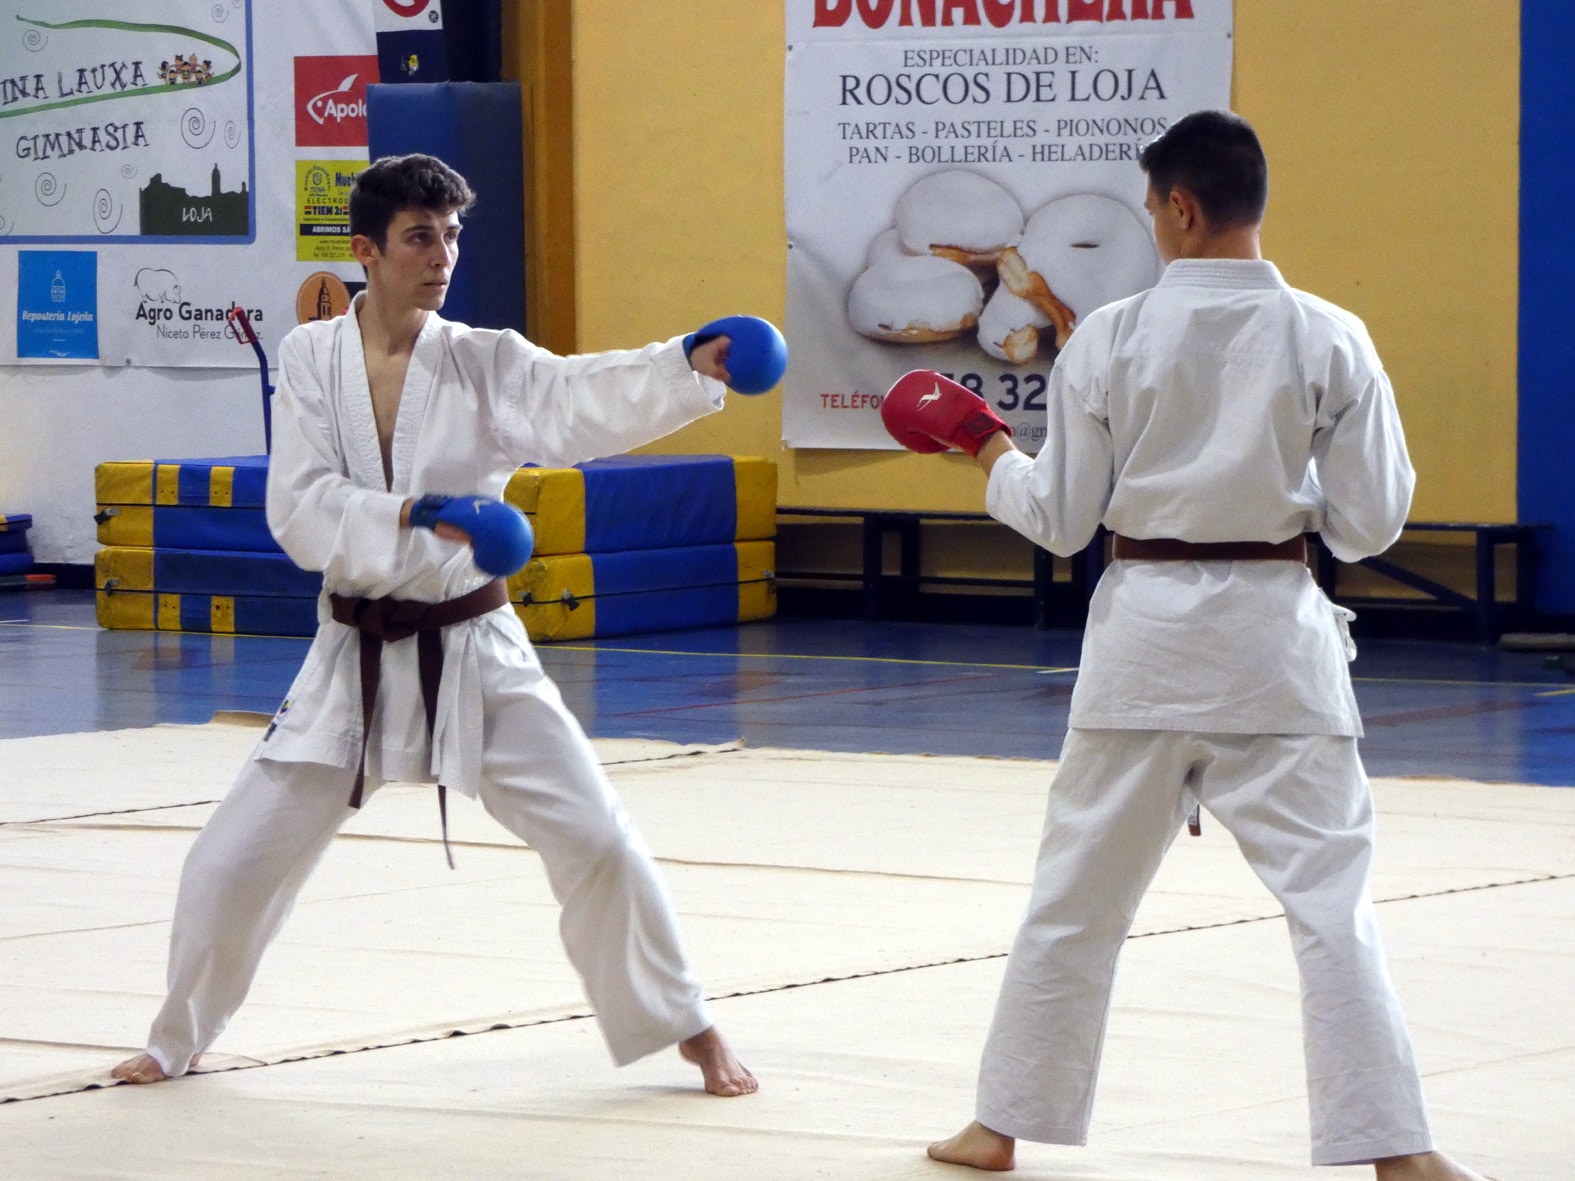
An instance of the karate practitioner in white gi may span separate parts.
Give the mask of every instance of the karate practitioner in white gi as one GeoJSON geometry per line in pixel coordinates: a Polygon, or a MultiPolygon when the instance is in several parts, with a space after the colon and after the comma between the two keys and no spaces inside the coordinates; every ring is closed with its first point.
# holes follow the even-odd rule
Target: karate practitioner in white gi
{"type": "Polygon", "coordinates": [[[1035,459],[1022,454],[982,398],[933,374],[908,374],[893,387],[882,414],[895,437],[921,451],[952,444],[974,453],[986,471],[989,513],[1056,554],[1078,553],[1102,523],[1116,535],[1114,558],[1092,598],[1062,760],[1053,784],[1029,908],[1012,948],[980,1072],[975,1123],[928,1150],[935,1160],[993,1170],[1012,1169],[1016,1138],[1074,1146],[1086,1141],[1117,955],[1159,863],[1196,802],[1226,828],[1285,910],[1301,981],[1313,1164],[1373,1164],[1380,1180],[1482,1181],[1434,1150],[1411,1046],[1381,949],[1368,884],[1374,813],[1356,742],[1362,730],[1348,672],[1348,614],[1324,597],[1307,568],[1304,534],[1316,532],[1347,563],[1387,549],[1406,521],[1414,480],[1390,385],[1364,326],[1354,315],[1288,286],[1258,248],[1268,169],[1255,132],[1228,112],[1198,112],[1179,121],[1141,154],[1156,239],[1167,268],[1154,289],[1088,314],[1056,361],[1051,378],[1046,443],[1035,459]]]}
{"type": "Polygon", "coordinates": [[[441,669],[430,740],[415,639],[383,644],[377,701],[363,736],[361,632],[336,620],[331,595],[350,602],[396,598],[420,607],[488,593],[463,531],[446,524],[412,529],[411,505],[425,493],[501,498],[510,475],[526,462],[559,468],[647,443],[723,406],[727,337],[695,344],[690,359],[680,338],[634,351],[556,357],[513,332],[475,329],[438,317],[458,255],[459,216],[475,198],[463,178],[430,156],[381,159],[360,175],[350,198],[352,250],[367,272],[367,287],[345,316],[296,328],[280,344],[281,377],[275,399],[266,515],[281,546],[300,566],[324,572],[319,630],[285,703],[191,850],[183,870],[172,930],[167,998],[152,1027],[146,1051],[111,1072],[130,1083],[183,1076],[242,1004],[265,948],[285,920],[304,881],[348,817],[364,759],[366,793],[384,781],[436,782],[471,797],[539,854],[562,912],[559,929],[618,1065],[676,1044],[714,1095],[753,1093],[757,1083],[717,1031],[684,956],[665,887],[644,844],[614,796],[591,745],[546,675],[513,608],[493,597],[478,614],[442,628],[441,669]]]}

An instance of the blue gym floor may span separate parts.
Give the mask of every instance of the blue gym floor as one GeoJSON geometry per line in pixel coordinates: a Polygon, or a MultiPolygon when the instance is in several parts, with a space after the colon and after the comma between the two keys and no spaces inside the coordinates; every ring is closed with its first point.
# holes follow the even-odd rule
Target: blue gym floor
{"type": "MultiPolygon", "coordinates": [[[[862,622],[784,617],[759,624],[540,646],[541,659],[592,737],[638,737],[708,744],[742,738],[747,745],[843,751],[1055,758],[1064,733],[1081,633],[1001,627],[862,622]]],[[[208,721],[220,709],[272,713],[302,660],[306,640],[102,630],[95,623],[92,591],[0,591],[0,738],[208,721]]],[[[1352,670],[1367,729],[1362,751],[1374,775],[1417,775],[1575,786],[1575,682],[1541,655],[1467,644],[1368,640],[1352,670]]]]}

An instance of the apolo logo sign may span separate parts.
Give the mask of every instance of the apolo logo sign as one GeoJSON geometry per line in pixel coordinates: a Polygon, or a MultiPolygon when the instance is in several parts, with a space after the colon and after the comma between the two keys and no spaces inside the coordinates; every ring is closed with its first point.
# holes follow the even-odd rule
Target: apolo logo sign
{"type": "Polygon", "coordinates": [[[367,142],[366,115],[366,87],[379,80],[378,59],[374,55],[299,57],[294,58],[296,145],[301,146],[365,146],[367,142]]]}

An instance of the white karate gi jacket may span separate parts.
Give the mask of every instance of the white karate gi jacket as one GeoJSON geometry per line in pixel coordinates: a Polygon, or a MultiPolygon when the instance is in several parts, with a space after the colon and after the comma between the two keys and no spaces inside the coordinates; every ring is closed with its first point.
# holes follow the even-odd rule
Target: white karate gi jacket
{"type": "MultiPolygon", "coordinates": [[[[1391,546],[1405,522],[1415,481],[1390,385],[1362,321],[1332,304],[1289,287],[1271,262],[1180,260],[1171,263],[1153,289],[1090,313],[1056,360],[1048,394],[1047,440],[1037,457],[1008,453],[992,469],[986,496],[989,513],[1050,551],[1069,556],[1089,543],[1098,524],[1132,538],[1177,538],[1188,542],[1280,541],[1317,531],[1337,557],[1349,563],[1391,546]]],[[[1349,677],[1348,613],[1328,602],[1304,565],[1288,562],[1116,562],[1104,573],[1091,604],[1069,722],[1073,728],[1360,736],[1361,724],[1349,677]]]]}
{"type": "MultiPolygon", "coordinates": [[[[469,547],[440,539],[430,530],[398,527],[403,501],[431,492],[501,498],[510,475],[524,463],[560,468],[648,443],[722,406],[725,388],[691,370],[679,338],[640,349],[559,358],[511,331],[476,329],[429,314],[413,348],[392,440],[392,488],[386,486],[357,318],[359,299],[344,316],[292,329],[281,344],[267,494],[267,522],[280,545],[300,567],[324,572],[317,636],[256,757],[355,768],[360,760],[362,728],[357,630],[332,621],[327,594],[440,602],[475,590],[490,578],[473,564],[469,547]]],[[[481,778],[484,685],[492,678],[546,679],[517,615],[508,607],[447,628],[438,714],[429,744],[413,640],[384,645],[380,694],[366,755],[369,780],[437,781],[474,798],[481,778]]]]}

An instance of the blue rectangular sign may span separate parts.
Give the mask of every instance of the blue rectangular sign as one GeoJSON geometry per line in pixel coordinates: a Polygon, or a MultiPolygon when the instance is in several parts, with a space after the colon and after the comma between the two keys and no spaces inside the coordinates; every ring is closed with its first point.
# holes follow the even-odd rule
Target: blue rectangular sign
{"type": "Polygon", "coordinates": [[[24,358],[98,359],[97,253],[90,251],[18,251],[17,357],[24,358]]]}

